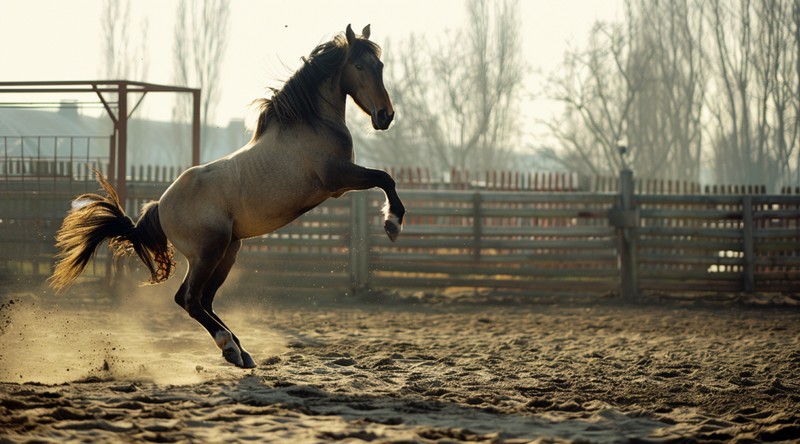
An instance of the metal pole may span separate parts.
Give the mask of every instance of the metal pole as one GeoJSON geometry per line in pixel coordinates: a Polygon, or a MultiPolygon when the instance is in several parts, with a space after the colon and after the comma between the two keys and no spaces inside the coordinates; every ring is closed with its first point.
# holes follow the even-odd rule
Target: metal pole
{"type": "Polygon", "coordinates": [[[201,157],[200,152],[201,124],[200,108],[201,94],[201,90],[197,89],[192,92],[193,102],[192,133],[192,166],[199,165],[201,157]]]}
{"type": "Polygon", "coordinates": [[[634,189],[633,172],[626,168],[620,172],[620,208],[623,215],[620,231],[620,246],[621,290],[623,300],[634,301],[638,295],[637,249],[638,225],[638,216],[633,199],[634,189]]]}
{"type": "Polygon", "coordinates": [[[128,93],[127,86],[124,82],[119,84],[118,101],[118,153],[117,186],[117,192],[123,207],[126,207],[127,189],[126,179],[127,157],[127,127],[128,121],[127,98],[128,93]]]}

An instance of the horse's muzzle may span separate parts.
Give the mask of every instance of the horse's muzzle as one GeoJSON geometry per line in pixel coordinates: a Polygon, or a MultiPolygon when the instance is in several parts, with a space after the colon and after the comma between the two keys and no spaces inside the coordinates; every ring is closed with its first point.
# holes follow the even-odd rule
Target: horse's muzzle
{"type": "Polygon", "coordinates": [[[394,113],[389,113],[385,108],[379,110],[373,117],[373,127],[377,130],[386,130],[390,125],[394,117],[394,113]]]}

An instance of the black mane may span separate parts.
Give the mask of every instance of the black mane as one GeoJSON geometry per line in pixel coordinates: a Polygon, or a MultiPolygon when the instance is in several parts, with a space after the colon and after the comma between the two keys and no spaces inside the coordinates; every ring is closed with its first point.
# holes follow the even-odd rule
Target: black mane
{"type": "Polygon", "coordinates": [[[262,98],[254,100],[253,105],[257,113],[258,117],[251,142],[256,141],[266,130],[268,124],[274,121],[281,126],[303,121],[310,121],[319,118],[318,101],[318,87],[324,80],[333,78],[344,65],[348,56],[354,58],[358,57],[367,50],[380,57],[380,47],[371,41],[359,38],[352,45],[348,45],[347,40],[344,35],[338,35],[330,41],[319,45],[308,56],[302,58],[303,64],[286,82],[281,89],[272,89],[273,94],[272,98],[262,98]]]}

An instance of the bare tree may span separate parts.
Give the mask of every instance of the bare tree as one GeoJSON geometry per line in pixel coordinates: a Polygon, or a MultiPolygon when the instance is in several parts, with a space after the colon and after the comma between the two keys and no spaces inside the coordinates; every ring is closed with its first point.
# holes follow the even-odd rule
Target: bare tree
{"type": "MultiPolygon", "coordinates": [[[[201,111],[202,124],[208,124],[212,116],[212,112],[219,99],[220,90],[217,82],[222,66],[222,61],[227,46],[230,9],[228,0],[180,0],[177,5],[173,47],[175,67],[175,82],[180,85],[202,88],[201,111]]],[[[191,116],[191,97],[183,93],[178,96],[175,115],[179,120],[188,121],[191,116]]]]}
{"type": "Polygon", "coordinates": [[[782,90],[786,92],[788,96],[793,98],[788,106],[788,110],[792,115],[780,120],[789,123],[785,131],[787,146],[783,148],[786,158],[784,166],[787,179],[786,185],[795,186],[800,186],[800,151],[797,147],[800,141],[798,138],[800,130],[800,0],[793,1],[790,25],[791,32],[790,43],[786,48],[787,60],[784,69],[790,73],[784,75],[784,86],[782,90]],[[793,169],[790,157],[794,158],[793,169]]]}
{"type": "Polygon", "coordinates": [[[144,80],[147,74],[148,68],[143,37],[147,35],[149,24],[146,18],[141,19],[139,31],[141,37],[139,45],[134,48],[131,42],[131,29],[130,25],[131,9],[131,4],[129,0],[104,0],[101,12],[101,33],[102,51],[105,62],[102,66],[101,76],[110,79],[127,79],[144,80]]]}
{"type": "Polygon", "coordinates": [[[615,173],[621,165],[617,147],[622,141],[632,147],[629,162],[641,176],[698,180],[702,141],[702,108],[705,91],[703,53],[700,46],[702,35],[700,4],[690,0],[663,2],[628,0],[625,4],[625,20],[621,23],[597,23],[591,30],[587,49],[568,52],[561,70],[550,78],[549,95],[566,105],[564,115],[548,123],[552,132],[561,144],[560,151],[553,151],[553,156],[570,169],[588,174],[601,175],[615,173]]]}
{"type": "Polygon", "coordinates": [[[710,100],[708,108],[714,119],[714,138],[712,142],[716,179],[721,182],[766,184],[772,191],[780,184],[798,183],[797,147],[800,124],[798,113],[800,86],[800,1],[791,3],[774,0],[753,2],[746,0],[736,2],[712,0],[709,21],[714,30],[713,51],[717,63],[713,81],[718,94],[710,100]]]}
{"type": "Polygon", "coordinates": [[[706,65],[701,44],[704,39],[702,4],[689,0],[656,3],[645,0],[639,0],[638,6],[639,14],[638,19],[643,25],[643,45],[653,49],[648,63],[645,68],[649,79],[640,97],[634,116],[647,116],[650,120],[639,122],[630,129],[629,141],[636,151],[641,150],[643,156],[639,163],[644,174],[650,177],[664,177],[699,181],[703,141],[703,109],[706,92],[706,65]]]}
{"type": "Polygon", "coordinates": [[[705,157],[717,182],[766,184],[773,192],[782,184],[798,185],[800,179],[800,0],[789,2],[777,0],[679,0],[668,2],[627,0],[625,20],[621,23],[599,23],[592,29],[587,49],[568,52],[562,71],[552,76],[550,95],[565,104],[565,115],[550,122],[550,128],[561,144],[560,150],[553,150],[551,154],[573,170],[593,174],[610,174],[618,168],[617,139],[625,139],[633,148],[630,161],[640,176],[698,180],[705,157]]]}
{"type": "Polygon", "coordinates": [[[467,27],[451,32],[438,46],[414,36],[398,45],[386,44],[387,83],[399,116],[394,127],[377,141],[356,132],[357,142],[370,145],[366,150],[372,163],[416,165],[424,164],[436,171],[453,168],[479,170],[510,166],[514,148],[518,146],[521,132],[518,109],[524,71],[520,50],[518,6],[515,1],[492,2],[485,0],[467,0],[467,27]]]}
{"type": "Polygon", "coordinates": [[[629,68],[634,62],[628,59],[629,46],[623,27],[618,24],[597,23],[590,32],[588,48],[582,51],[567,52],[561,71],[550,79],[550,96],[566,105],[563,117],[548,123],[554,135],[561,143],[562,151],[556,155],[566,167],[583,173],[597,175],[608,174],[618,169],[620,160],[617,153],[617,144],[627,136],[628,118],[645,78],[642,70],[629,68]]]}

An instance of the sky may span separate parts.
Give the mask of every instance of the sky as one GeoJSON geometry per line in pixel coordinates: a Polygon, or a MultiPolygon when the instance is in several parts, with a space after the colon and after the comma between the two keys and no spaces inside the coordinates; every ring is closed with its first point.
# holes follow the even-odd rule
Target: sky
{"type": "MultiPolygon", "coordinates": [[[[249,103],[256,98],[267,95],[267,88],[279,86],[300,64],[300,59],[318,44],[343,31],[349,22],[358,33],[366,24],[371,24],[371,39],[379,44],[402,41],[414,33],[429,39],[443,39],[447,30],[461,26],[465,21],[464,0],[421,0],[381,1],[371,0],[309,1],[231,0],[231,17],[229,43],[219,80],[222,92],[218,106],[214,111],[214,121],[225,126],[230,119],[245,119],[249,103]]],[[[104,59],[102,53],[101,0],[0,0],[0,81],[59,80],[92,80],[102,78],[104,59]]],[[[523,106],[529,137],[536,139],[533,122],[557,111],[553,104],[538,94],[543,76],[557,69],[567,48],[585,44],[589,28],[597,20],[614,20],[621,17],[620,0],[523,0],[519,2],[524,59],[530,69],[523,106]]],[[[177,2],[172,0],[135,0],[132,7],[131,40],[134,48],[142,38],[145,43],[148,72],[144,79],[127,79],[174,85],[172,56],[173,18],[177,2]],[[147,17],[148,31],[144,36],[137,25],[142,17],[147,17]]],[[[152,119],[169,119],[172,106],[167,98],[147,97],[140,112],[152,119]]],[[[59,101],[59,97],[45,97],[38,95],[33,100],[59,101]]],[[[0,103],[20,99],[0,96],[0,103]]],[[[525,143],[538,144],[535,139],[525,143]]],[[[386,85],[391,95],[391,84],[386,85]]]]}

